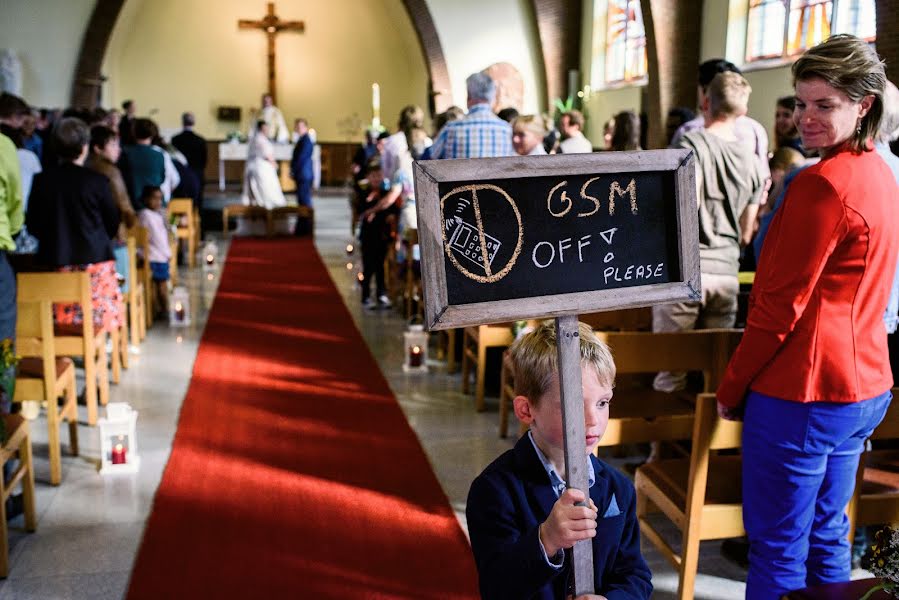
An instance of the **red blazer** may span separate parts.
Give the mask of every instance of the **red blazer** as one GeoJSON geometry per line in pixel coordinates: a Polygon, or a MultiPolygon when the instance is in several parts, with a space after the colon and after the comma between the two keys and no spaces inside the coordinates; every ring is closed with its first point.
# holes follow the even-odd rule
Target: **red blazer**
{"type": "Polygon", "coordinates": [[[899,253],[899,188],[891,171],[875,151],[858,154],[843,150],[804,171],[791,183],[783,205],[773,220],[759,260],[745,332],[716,395],[721,403],[730,407],[738,407],[749,390],[779,398],[802,402],[822,401],[850,403],[870,398],[887,391],[893,385],[883,318],[899,253]]]}

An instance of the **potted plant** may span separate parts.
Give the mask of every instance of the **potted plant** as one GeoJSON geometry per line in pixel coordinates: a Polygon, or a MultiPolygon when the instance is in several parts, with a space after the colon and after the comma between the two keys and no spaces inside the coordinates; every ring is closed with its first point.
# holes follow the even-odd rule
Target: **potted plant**
{"type": "Polygon", "coordinates": [[[862,560],[862,567],[883,580],[864,595],[861,600],[867,600],[877,591],[882,590],[895,597],[899,597],[899,529],[894,529],[890,527],[884,527],[875,534],[874,544],[870,546],[862,560]]]}
{"type": "MultiPolygon", "coordinates": [[[[18,360],[13,349],[13,339],[4,339],[0,344],[0,418],[1,416],[9,413],[11,405],[15,383],[15,368],[18,360]]],[[[0,442],[6,442],[5,422],[1,417],[0,420],[0,442]]]]}

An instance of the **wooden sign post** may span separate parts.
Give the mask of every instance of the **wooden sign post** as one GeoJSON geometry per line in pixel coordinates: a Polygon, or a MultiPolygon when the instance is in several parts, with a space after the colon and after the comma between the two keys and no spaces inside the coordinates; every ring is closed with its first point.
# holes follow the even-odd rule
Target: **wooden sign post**
{"type": "MultiPolygon", "coordinates": [[[[580,489],[589,497],[577,314],[700,299],[699,253],[694,158],[688,150],[649,151],[418,162],[414,168],[426,327],[435,330],[533,318],[556,317],[566,476],[566,485],[580,489]]],[[[589,540],[574,545],[573,559],[576,595],[594,592],[592,545],[589,540]]]]}

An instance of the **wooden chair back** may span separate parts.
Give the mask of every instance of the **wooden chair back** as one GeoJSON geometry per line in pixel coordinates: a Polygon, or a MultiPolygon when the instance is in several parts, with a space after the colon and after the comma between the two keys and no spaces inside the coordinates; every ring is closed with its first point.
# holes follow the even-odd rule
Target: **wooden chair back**
{"type": "Polygon", "coordinates": [[[652,311],[650,307],[624,309],[580,315],[579,320],[589,325],[596,331],[652,331],[652,311]]]}
{"type": "MultiPolygon", "coordinates": [[[[46,389],[55,389],[57,380],[56,365],[56,358],[52,309],[52,303],[48,300],[42,300],[30,301],[17,299],[16,342],[16,353],[23,358],[35,357],[43,360],[43,384],[46,389]]],[[[43,399],[44,394],[42,393],[32,399],[43,399]]]]}
{"type": "Polygon", "coordinates": [[[140,255],[140,261],[135,255],[135,260],[137,265],[134,271],[143,285],[145,314],[145,323],[146,327],[151,326],[153,321],[153,305],[152,274],[149,259],[149,233],[146,228],[139,225],[136,225],[128,230],[128,236],[134,239],[135,243],[136,253],[140,255]]]}
{"type": "MultiPolygon", "coordinates": [[[[655,373],[659,371],[701,371],[704,376],[704,392],[714,392],[722,378],[730,357],[737,345],[742,334],[740,330],[718,329],[662,333],[640,332],[596,332],[597,336],[608,344],[612,352],[618,374],[655,373]]],[[[694,412],[692,395],[685,392],[664,393],[647,388],[617,389],[611,405],[609,423],[599,446],[615,446],[628,443],[679,441],[689,439],[692,434],[694,412]]]]}
{"type": "MultiPolygon", "coordinates": [[[[20,414],[0,415],[4,421],[7,438],[0,448],[0,472],[5,472],[4,465],[12,458],[18,457],[16,467],[0,488],[0,503],[4,504],[17,486],[21,484],[24,513],[25,531],[34,532],[36,528],[35,494],[31,444],[29,423],[20,414]]],[[[8,528],[5,510],[2,511],[0,521],[0,578],[5,578],[9,575],[8,546],[8,528]]]]}
{"type": "MultiPolygon", "coordinates": [[[[861,455],[857,471],[855,489],[847,507],[847,513],[850,524],[849,539],[851,544],[857,526],[899,524],[899,450],[891,449],[869,449],[861,455]]],[[[899,440],[899,403],[895,400],[899,392],[899,386],[892,389],[893,398],[882,421],[868,439],[872,442],[885,442],[899,440]]]]}
{"type": "MultiPolygon", "coordinates": [[[[188,258],[188,265],[193,268],[196,262],[197,236],[195,225],[193,202],[191,198],[172,198],[167,208],[170,218],[175,216],[176,230],[175,235],[176,239],[185,239],[187,244],[188,258]]],[[[174,248],[176,249],[172,253],[172,258],[177,267],[177,241],[174,248]]]]}

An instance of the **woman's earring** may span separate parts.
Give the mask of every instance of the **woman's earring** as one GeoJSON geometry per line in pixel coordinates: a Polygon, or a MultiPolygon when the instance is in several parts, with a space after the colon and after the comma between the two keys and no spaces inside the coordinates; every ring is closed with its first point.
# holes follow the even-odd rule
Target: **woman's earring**
{"type": "Polygon", "coordinates": [[[860,119],[857,123],[856,132],[857,135],[860,134],[861,130],[861,121],[860,119]]]}

